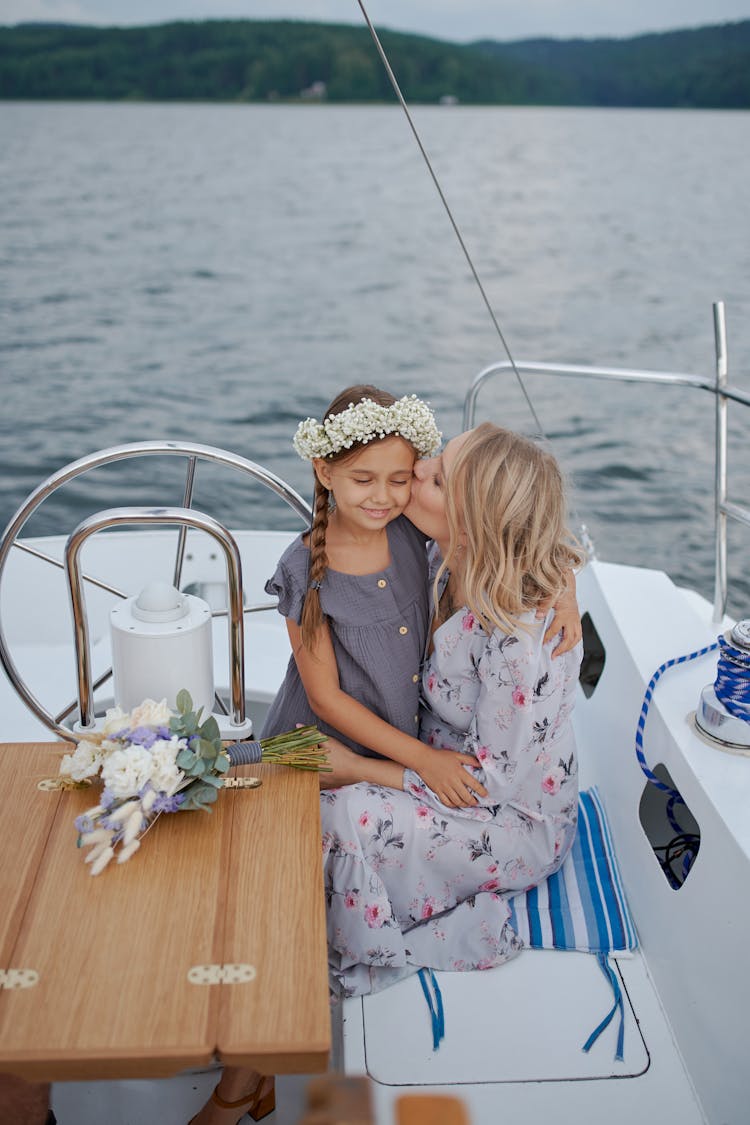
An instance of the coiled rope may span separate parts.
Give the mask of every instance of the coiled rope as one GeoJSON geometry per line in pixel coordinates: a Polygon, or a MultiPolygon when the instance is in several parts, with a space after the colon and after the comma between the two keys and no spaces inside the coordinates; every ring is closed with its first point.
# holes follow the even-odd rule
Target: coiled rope
{"type": "Polygon", "coordinates": [[[718,643],[721,653],[718,664],[717,675],[714,686],[715,694],[730,714],[750,723],[750,651],[734,647],[724,636],[719,636],[718,643]]]}

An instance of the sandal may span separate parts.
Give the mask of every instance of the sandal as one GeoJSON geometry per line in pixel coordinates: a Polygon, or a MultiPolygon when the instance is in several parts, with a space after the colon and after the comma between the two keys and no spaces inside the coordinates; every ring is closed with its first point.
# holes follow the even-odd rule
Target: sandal
{"type": "MultiPolygon", "coordinates": [[[[255,1121],[260,1121],[275,1110],[275,1080],[273,1076],[261,1076],[254,1090],[250,1093],[236,1100],[229,1101],[221,1097],[218,1093],[218,1085],[212,1092],[210,1100],[218,1107],[224,1109],[243,1109],[243,1113],[240,1118],[247,1114],[255,1121]]],[[[193,1118],[188,1125],[192,1125],[193,1118]]]]}

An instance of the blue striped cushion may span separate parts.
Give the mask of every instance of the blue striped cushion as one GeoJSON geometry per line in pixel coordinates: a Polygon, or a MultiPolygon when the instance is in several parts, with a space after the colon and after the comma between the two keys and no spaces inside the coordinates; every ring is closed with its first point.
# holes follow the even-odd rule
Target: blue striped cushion
{"type": "Polygon", "coordinates": [[[604,810],[597,789],[593,788],[580,792],[578,827],[574,843],[560,869],[539,886],[508,901],[511,911],[510,923],[527,946],[597,952],[631,950],[637,947],[637,936],[625,897],[604,810]]]}

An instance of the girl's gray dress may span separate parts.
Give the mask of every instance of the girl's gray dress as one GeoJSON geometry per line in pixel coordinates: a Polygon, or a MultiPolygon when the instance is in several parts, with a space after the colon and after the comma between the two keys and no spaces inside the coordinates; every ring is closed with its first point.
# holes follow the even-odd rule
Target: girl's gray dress
{"type": "MultiPolygon", "coordinates": [[[[429,610],[426,538],[402,515],[386,526],[391,560],[386,570],[362,576],[350,575],[328,569],[320,590],[321,607],[329,623],[341,688],[387,722],[414,737],[418,736],[420,667],[426,643],[429,610]]],[[[294,728],[296,724],[316,724],[321,731],[335,736],[363,756],[381,757],[317,719],[311,709],[292,655],[282,686],[268,714],[260,737],[268,737],[294,728]]],[[[266,592],[279,598],[279,613],[299,623],[309,583],[309,552],[300,535],[283,554],[274,574],[265,585],[266,592]]]]}
{"type": "Polygon", "coordinates": [[[548,622],[537,622],[532,612],[510,637],[497,630],[488,636],[465,608],[436,629],[433,650],[422,673],[423,708],[420,737],[430,744],[473,754],[482,767],[477,774],[489,792],[478,807],[457,810],[445,808],[414,772],[406,770],[404,792],[365,783],[321,793],[321,806],[331,988],[337,994],[354,995],[374,991],[423,966],[452,970],[484,969],[503,962],[521,947],[509,924],[507,898],[541,882],[560,866],[574,839],[577,811],[577,763],[571,717],[582,647],[552,660],[553,643],[541,643],[548,622]]]}

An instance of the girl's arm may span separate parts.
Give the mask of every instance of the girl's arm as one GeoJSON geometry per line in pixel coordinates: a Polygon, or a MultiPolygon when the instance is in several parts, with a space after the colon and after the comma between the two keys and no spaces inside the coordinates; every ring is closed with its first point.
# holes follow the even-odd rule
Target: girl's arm
{"type": "MultiPolygon", "coordinates": [[[[562,639],[552,653],[553,658],[572,650],[582,638],[582,624],[577,599],[575,573],[569,569],[566,573],[566,589],[552,606],[555,612],[544,636],[544,643],[551,641],[557,634],[561,634],[562,639]]],[[[540,607],[537,617],[544,617],[549,609],[549,603],[540,607]]]]}
{"type": "Polygon", "coordinates": [[[319,773],[320,789],[329,789],[364,782],[386,786],[395,789],[403,789],[404,768],[396,762],[383,758],[368,758],[356,753],[337,739],[329,736],[324,745],[327,754],[329,770],[319,773]]]}
{"type": "MultiPolygon", "coordinates": [[[[478,764],[469,754],[449,752],[430,747],[386,722],[341,689],[335,655],[329,629],[325,624],[319,629],[314,651],[303,646],[300,626],[291,618],[287,618],[286,623],[295,660],[311,709],[319,719],[353,740],[405,767],[415,769],[446,805],[454,808],[477,804],[477,798],[487,795],[485,789],[464,767],[478,764]]],[[[356,780],[371,780],[365,776],[356,780]]]]}

